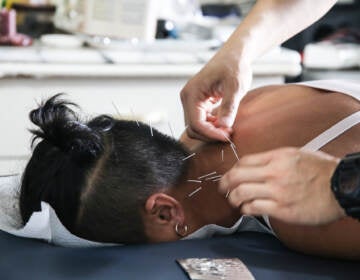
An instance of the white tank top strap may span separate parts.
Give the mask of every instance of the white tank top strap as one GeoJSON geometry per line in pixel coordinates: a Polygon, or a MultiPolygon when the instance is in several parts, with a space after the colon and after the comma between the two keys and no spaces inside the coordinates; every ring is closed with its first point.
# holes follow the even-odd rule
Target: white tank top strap
{"type": "MultiPolygon", "coordinates": [[[[318,150],[337,137],[352,127],[360,123],[360,111],[358,111],[345,118],[325,131],[319,135],[302,147],[303,150],[314,151],[318,150]]],[[[316,81],[312,81],[297,83],[298,85],[302,85],[310,87],[315,88],[337,92],[350,96],[360,101],[360,83],[355,81],[347,80],[318,80],[316,81]]]]}
{"type": "Polygon", "coordinates": [[[316,151],[318,150],[334,139],[339,136],[352,127],[360,123],[360,111],[354,113],[340,121],[316,137],[301,148],[303,150],[312,151],[316,151]]]}
{"type": "Polygon", "coordinates": [[[306,82],[296,83],[298,85],[302,85],[314,88],[318,88],[319,89],[342,93],[350,96],[358,100],[360,100],[360,84],[358,81],[344,80],[317,80],[313,81],[310,81],[306,82]]]}

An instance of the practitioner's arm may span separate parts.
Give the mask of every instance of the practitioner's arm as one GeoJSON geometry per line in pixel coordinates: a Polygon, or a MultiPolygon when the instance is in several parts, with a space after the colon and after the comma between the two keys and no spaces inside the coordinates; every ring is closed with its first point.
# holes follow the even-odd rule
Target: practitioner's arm
{"type": "Polygon", "coordinates": [[[252,61],[261,55],[265,51],[282,43],[310,25],[316,21],[326,13],[336,2],[336,0],[324,0],[315,2],[311,0],[261,0],[257,2],[252,10],[232,35],[221,50],[233,55],[237,60],[241,62],[239,58],[252,61]]]}
{"type": "Polygon", "coordinates": [[[184,109],[185,121],[189,125],[187,132],[192,137],[207,140],[212,139],[225,141],[231,132],[231,127],[235,118],[240,99],[250,88],[252,76],[251,63],[264,52],[283,42],[310,25],[321,17],[335,4],[337,0],[324,0],[320,1],[306,0],[258,0],[250,12],[225,44],[203,69],[186,84],[181,93],[181,97],[184,109]],[[221,107],[217,107],[221,101],[221,107]]]}

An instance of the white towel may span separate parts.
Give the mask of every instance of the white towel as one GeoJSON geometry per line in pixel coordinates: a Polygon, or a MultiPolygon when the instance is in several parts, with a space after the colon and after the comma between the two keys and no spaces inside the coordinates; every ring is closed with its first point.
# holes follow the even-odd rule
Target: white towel
{"type": "Polygon", "coordinates": [[[41,202],[41,212],[34,212],[25,226],[22,225],[22,221],[19,209],[19,194],[21,178],[20,174],[15,176],[0,177],[0,229],[11,234],[27,238],[32,238],[41,239],[53,244],[66,247],[86,247],[113,246],[119,244],[102,243],[90,241],[76,236],[69,232],[61,222],[52,207],[47,202],[41,202]]]}

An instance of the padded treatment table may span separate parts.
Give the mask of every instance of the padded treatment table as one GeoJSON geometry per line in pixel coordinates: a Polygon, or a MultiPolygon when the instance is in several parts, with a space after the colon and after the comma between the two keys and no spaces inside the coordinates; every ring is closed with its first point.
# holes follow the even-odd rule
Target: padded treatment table
{"type": "Polygon", "coordinates": [[[229,236],[200,240],[193,240],[159,244],[145,245],[73,249],[53,246],[40,241],[15,237],[0,231],[0,279],[8,280],[13,279],[35,279],[39,280],[72,279],[92,279],[96,280],[105,279],[127,280],[146,279],[182,280],[188,279],[186,275],[174,260],[181,258],[201,257],[212,258],[227,258],[238,257],[246,264],[256,279],[264,279],[268,280],[275,279],[360,279],[360,263],[353,261],[340,261],[303,255],[288,250],[275,238],[267,234],[248,232],[239,233],[229,236]]]}

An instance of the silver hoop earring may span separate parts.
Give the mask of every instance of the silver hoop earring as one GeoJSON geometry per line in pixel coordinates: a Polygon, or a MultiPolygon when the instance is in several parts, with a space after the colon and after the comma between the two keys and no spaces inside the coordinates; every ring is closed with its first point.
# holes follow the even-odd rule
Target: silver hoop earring
{"type": "Polygon", "coordinates": [[[175,227],[175,232],[181,237],[187,236],[186,235],[188,231],[188,227],[187,225],[181,226],[180,225],[178,222],[175,227]]]}

